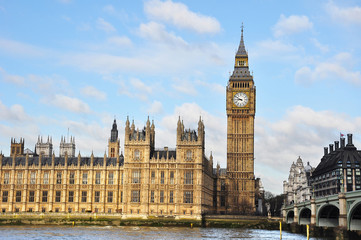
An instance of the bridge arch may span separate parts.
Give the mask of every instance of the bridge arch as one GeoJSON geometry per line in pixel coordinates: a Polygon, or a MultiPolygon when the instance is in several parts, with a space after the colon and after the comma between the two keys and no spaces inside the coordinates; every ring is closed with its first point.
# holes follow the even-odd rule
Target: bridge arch
{"type": "Polygon", "coordinates": [[[294,212],[295,211],[292,210],[288,211],[286,219],[286,223],[293,223],[294,221],[294,212]]]}
{"type": "Polygon", "coordinates": [[[357,200],[359,201],[356,201],[351,205],[348,213],[347,216],[348,229],[351,230],[361,230],[361,200],[357,200]]]}
{"type": "Polygon", "coordinates": [[[311,223],[311,209],[307,207],[305,207],[301,209],[299,213],[299,217],[298,222],[300,225],[307,225],[311,223]]]}
{"type": "Polygon", "coordinates": [[[317,226],[336,227],[340,226],[339,225],[339,207],[335,205],[331,204],[325,204],[318,209],[316,216],[317,222],[316,221],[317,226]]]}

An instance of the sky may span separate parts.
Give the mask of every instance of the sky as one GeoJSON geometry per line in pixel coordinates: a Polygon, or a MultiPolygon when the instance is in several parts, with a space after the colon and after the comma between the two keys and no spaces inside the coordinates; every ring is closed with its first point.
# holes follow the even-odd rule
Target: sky
{"type": "Polygon", "coordinates": [[[353,0],[337,1],[282,1],[270,0],[240,1],[236,0],[222,1],[213,0],[201,1],[152,0],[136,1],[79,1],[75,0],[11,1],[0,0],[0,150],[5,156],[9,155],[11,138],[25,138],[25,148],[34,149],[38,136],[52,137],[54,151],[58,156],[61,137],[75,136],[76,154],[103,156],[107,148],[107,143],[114,118],[117,120],[122,150],[124,141],[124,129],[127,116],[134,121],[137,128],[142,129],[148,117],[155,122],[156,136],[156,148],[176,148],[176,129],[178,116],[184,121],[185,128],[196,129],[199,118],[204,120],[206,135],[206,156],[213,155],[215,162],[226,168],[226,116],[225,89],[230,74],[233,70],[235,53],[239,45],[242,22],[244,26],[244,39],[256,88],[255,149],[255,175],[262,179],[265,190],[278,194],[282,192],[282,182],[288,178],[290,166],[300,156],[304,162],[316,167],[324,153],[322,148],[339,139],[340,134],[352,133],[355,146],[361,149],[361,72],[361,2],[353,0]]]}

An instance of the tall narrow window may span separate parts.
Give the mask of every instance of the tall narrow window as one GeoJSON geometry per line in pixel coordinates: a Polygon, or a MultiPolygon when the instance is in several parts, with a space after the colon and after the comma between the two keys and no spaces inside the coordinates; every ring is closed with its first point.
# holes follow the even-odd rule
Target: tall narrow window
{"type": "Polygon", "coordinates": [[[161,176],[160,183],[163,184],[164,184],[164,171],[161,171],[161,176]]]}
{"type": "Polygon", "coordinates": [[[56,191],[55,200],[55,202],[60,202],[61,198],[61,191],[56,191]]]}
{"type": "Polygon", "coordinates": [[[68,202],[73,202],[74,200],[74,191],[69,191],[68,200],[68,202]]]}
{"type": "Polygon", "coordinates": [[[172,171],[170,171],[170,184],[174,184],[174,172],[172,171]]]}
{"type": "Polygon", "coordinates": [[[95,184],[100,184],[101,174],[100,172],[96,172],[96,175],[95,184]]]}
{"type": "Polygon", "coordinates": [[[21,191],[16,191],[16,202],[21,202],[21,191]]]}
{"type": "Polygon", "coordinates": [[[173,203],[174,201],[174,197],[172,189],[169,193],[169,203],[173,203]]]}
{"type": "Polygon", "coordinates": [[[43,179],[43,184],[49,184],[49,172],[44,172],[43,179]]]}
{"type": "Polygon", "coordinates": [[[154,190],[151,190],[150,202],[153,203],[154,203],[154,190]]]}
{"type": "Polygon", "coordinates": [[[108,203],[112,203],[113,201],[113,191],[108,191],[108,197],[107,201],[108,203]]]}
{"type": "Polygon", "coordinates": [[[61,172],[57,172],[57,177],[56,182],[57,184],[61,184],[62,180],[61,177],[62,179],[62,173],[61,172]]]}
{"type": "Polygon", "coordinates": [[[4,184],[9,184],[10,178],[10,173],[9,172],[5,172],[4,175],[4,184]]]}
{"type": "Polygon", "coordinates": [[[193,191],[184,191],[184,203],[193,203],[193,191]]]}
{"type": "Polygon", "coordinates": [[[36,184],[36,172],[31,172],[30,175],[30,184],[36,184]]]}
{"type": "Polygon", "coordinates": [[[123,192],[121,192],[121,197],[120,202],[123,202],[123,192]]]}
{"type": "Polygon", "coordinates": [[[47,202],[48,198],[48,191],[42,191],[42,202],[47,202]]]}
{"type": "Polygon", "coordinates": [[[2,197],[2,201],[3,203],[8,201],[8,191],[3,191],[2,194],[3,192],[2,197]]]}
{"type": "Polygon", "coordinates": [[[35,200],[35,191],[29,191],[29,202],[34,202],[35,200]]]}
{"type": "Polygon", "coordinates": [[[109,172],[108,177],[108,183],[109,185],[113,185],[114,183],[114,173],[113,172],[109,172]]]}
{"type": "Polygon", "coordinates": [[[160,203],[164,203],[164,192],[162,189],[160,192],[160,203]]]}
{"type": "Polygon", "coordinates": [[[155,171],[152,171],[151,174],[151,184],[155,184],[155,171]]]}
{"type": "Polygon", "coordinates": [[[81,202],[87,202],[87,191],[82,191],[82,193],[81,202]]]}
{"type": "Polygon", "coordinates": [[[185,171],[184,174],[184,184],[193,184],[193,172],[191,171],[185,171]]]}
{"type": "Polygon", "coordinates": [[[133,170],[132,173],[132,183],[140,183],[141,175],[141,174],[140,170],[133,170]]]}
{"type": "Polygon", "coordinates": [[[23,182],[23,176],[22,172],[18,172],[17,175],[17,184],[22,184],[23,182]]]}
{"type": "Polygon", "coordinates": [[[140,191],[138,190],[132,190],[131,195],[131,202],[140,202],[140,191]]]}
{"type": "Polygon", "coordinates": [[[95,191],[94,194],[94,202],[98,202],[96,203],[100,202],[100,191],[95,191]]]}
{"type": "Polygon", "coordinates": [[[82,184],[88,184],[88,174],[87,173],[83,173],[82,182],[82,184]]]}
{"type": "Polygon", "coordinates": [[[74,172],[70,172],[69,175],[69,184],[74,184],[75,182],[75,173],[74,172]]]}

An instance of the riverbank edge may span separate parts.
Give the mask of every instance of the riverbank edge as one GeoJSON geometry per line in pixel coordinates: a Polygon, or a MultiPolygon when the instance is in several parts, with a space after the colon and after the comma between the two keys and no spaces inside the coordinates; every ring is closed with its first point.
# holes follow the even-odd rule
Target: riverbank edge
{"type": "Polygon", "coordinates": [[[0,214],[0,226],[5,225],[56,225],[99,226],[156,226],[160,227],[164,226],[195,227],[236,228],[244,228],[261,229],[274,230],[279,229],[279,219],[269,219],[265,217],[249,216],[232,216],[218,215],[206,216],[199,220],[190,218],[163,217],[149,216],[145,219],[140,217],[138,218],[124,218],[120,215],[112,214],[82,214],[52,213],[35,213],[31,214],[27,213],[23,214],[19,213],[15,213],[11,214],[0,214]]]}
{"type": "MultiPolygon", "coordinates": [[[[201,220],[188,218],[162,217],[149,216],[148,218],[128,218],[124,219],[121,215],[113,214],[98,214],[92,213],[86,214],[50,213],[35,213],[31,214],[27,213],[14,213],[10,214],[0,214],[0,226],[19,225],[57,225],[80,226],[132,226],[177,227],[199,227],[222,228],[240,228],[272,230],[280,230],[280,218],[271,218],[256,216],[219,215],[204,216],[201,220]]],[[[310,237],[328,237],[336,239],[360,239],[361,235],[361,231],[354,232],[338,228],[333,228],[310,226],[310,237]]],[[[282,222],[282,231],[302,234],[306,235],[306,225],[288,224],[282,222]]]]}

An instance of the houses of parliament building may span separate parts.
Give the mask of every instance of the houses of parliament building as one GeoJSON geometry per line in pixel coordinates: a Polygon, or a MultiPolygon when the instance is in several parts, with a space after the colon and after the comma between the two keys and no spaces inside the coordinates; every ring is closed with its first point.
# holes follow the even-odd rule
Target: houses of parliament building
{"type": "Polygon", "coordinates": [[[0,154],[0,211],[4,213],[13,212],[66,212],[119,213],[123,217],[173,216],[199,219],[202,214],[253,214],[256,210],[256,183],[254,175],[254,128],[255,106],[255,88],[253,78],[248,69],[248,54],[245,49],[242,27],[241,41],[235,56],[234,70],[228,81],[226,90],[227,134],[227,169],[213,168],[213,156],[205,156],[205,128],[202,118],[198,122],[198,128],[193,130],[186,129],[180,117],[176,125],[176,149],[155,149],[155,124],[148,119],[144,127],[138,128],[127,119],[125,125],[124,153],[120,152],[120,142],[116,120],[112,126],[108,143],[108,153],[101,157],[91,156],[87,157],[75,154],[75,138],[61,138],[59,156],[54,156],[52,139],[48,137],[45,141],[39,136],[33,153],[28,149],[24,150],[24,138],[19,141],[11,139],[10,157],[0,154]]]}

